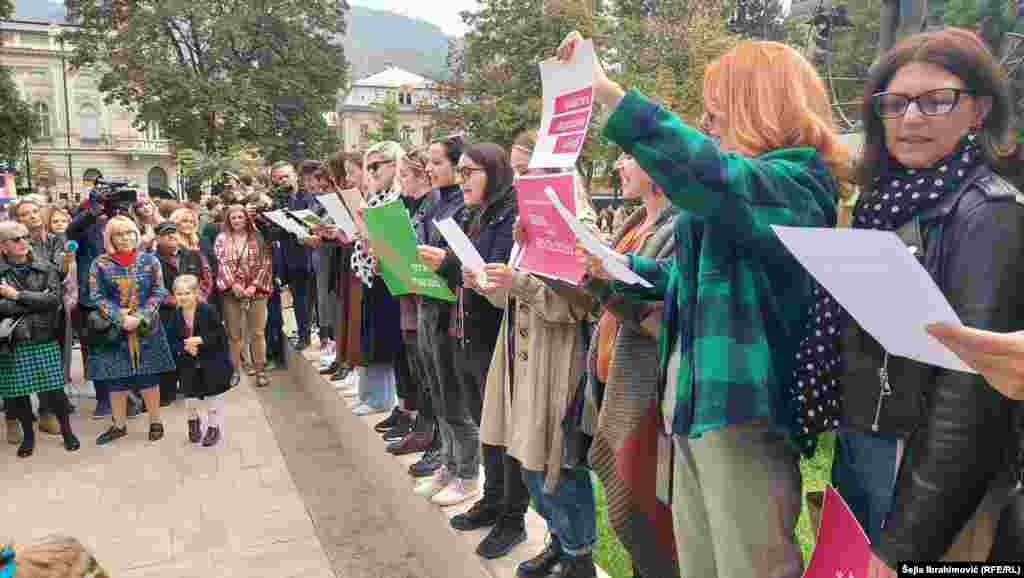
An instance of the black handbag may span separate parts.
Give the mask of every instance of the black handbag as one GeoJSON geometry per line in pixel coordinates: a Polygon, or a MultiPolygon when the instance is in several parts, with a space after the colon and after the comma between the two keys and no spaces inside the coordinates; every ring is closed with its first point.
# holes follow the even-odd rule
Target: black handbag
{"type": "Polygon", "coordinates": [[[115,345],[119,339],[120,333],[119,328],[112,323],[112,321],[105,317],[97,310],[93,310],[88,315],[86,319],[86,333],[87,341],[90,346],[99,348],[108,347],[115,345]]]}

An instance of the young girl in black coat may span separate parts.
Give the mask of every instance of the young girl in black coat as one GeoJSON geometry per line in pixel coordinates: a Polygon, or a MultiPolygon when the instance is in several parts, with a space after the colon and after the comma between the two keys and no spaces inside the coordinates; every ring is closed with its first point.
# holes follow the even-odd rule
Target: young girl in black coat
{"type": "Polygon", "coordinates": [[[177,326],[175,350],[181,385],[186,397],[189,439],[193,443],[201,443],[205,447],[215,446],[220,440],[223,428],[224,394],[229,388],[234,369],[229,357],[227,336],[220,315],[215,308],[201,301],[199,295],[199,280],[193,275],[182,275],[175,280],[173,288],[178,310],[175,322],[177,326]],[[198,400],[207,401],[207,427],[204,437],[202,434],[198,400]]]}

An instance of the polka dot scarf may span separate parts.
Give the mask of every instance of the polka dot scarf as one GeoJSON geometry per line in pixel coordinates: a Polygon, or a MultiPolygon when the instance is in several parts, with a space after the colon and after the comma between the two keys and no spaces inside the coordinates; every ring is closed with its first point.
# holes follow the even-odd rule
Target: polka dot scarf
{"type": "MultiPolygon", "coordinates": [[[[841,413],[841,385],[838,380],[842,370],[840,341],[844,312],[838,302],[821,286],[815,282],[813,305],[809,311],[807,331],[796,354],[797,368],[794,373],[792,394],[796,395],[798,436],[803,438],[801,443],[812,448],[814,434],[839,428],[841,413]]],[[[899,228],[915,216],[939,203],[946,195],[959,190],[964,180],[982,160],[973,134],[962,140],[954,152],[934,164],[932,168],[920,170],[909,169],[890,159],[890,168],[882,179],[877,180],[874,194],[860,199],[854,212],[852,227],[891,231],[899,228]]]]}
{"type": "MultiPolygon", "coordinates": [[[[360,239],[355,241],[351,261],[351,267],[357,277],[366,287],[372,287],[377,268],[377,262],[376,257],[370,255],[368,249],[368,241],[360,239]]],[[[366,201],[367,207],[374,208],[396,201],[400,202],[401,192],[384,191],[370,194],[366,201]]]]}

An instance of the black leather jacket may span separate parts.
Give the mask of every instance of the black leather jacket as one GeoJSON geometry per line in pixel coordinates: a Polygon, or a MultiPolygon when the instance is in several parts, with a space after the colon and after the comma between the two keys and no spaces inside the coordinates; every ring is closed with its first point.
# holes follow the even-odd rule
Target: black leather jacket
{"type": "Polygon", "coordinates": [[[15,346],[20,343],[41,343],[57,340],[60,328],[62,300],[62,289],[59,272],[50,262],[32,259],[27,270],[18,271],[4,258],[0,258],[0,279],[15,287],[19,293],[16,301],[0,297],[0,318],[17,317],[25,316],[14,330],[13,339],[15,346]]]}
{"type": "MultiPolygon", "coordinates": [[[[881,345],[849,319],[843,334],[844,376],[843,416],[846,428],[870,432],[879,410],[878,431],[895,434],[905,439],[905,449],[896,484],[892,509],[874,551],[892,566],[904,560],[936,560],[943,556],[990,489],[998,488],[1009,479],[1016,443],[1013,417],[1018,404],[997,393],[978,375],[947,370],[890,355],[887,366],[892,393],[879,404],[880,390],[879,372],[885,357],[881,345]]],[[[896,232],[912,248],[965,325],[1000,332],[1024,329],[1024,293],[1018,292],[1024,280],[1024,197],[1011,185],[984,166],[970,175],[961,189],[896,232]]]]}

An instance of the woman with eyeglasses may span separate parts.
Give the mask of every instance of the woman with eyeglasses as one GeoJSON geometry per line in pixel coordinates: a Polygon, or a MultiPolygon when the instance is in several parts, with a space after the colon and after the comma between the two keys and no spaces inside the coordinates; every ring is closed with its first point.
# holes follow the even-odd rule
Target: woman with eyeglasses
{"type": "Polygon", "coordinates": [[[61,327],[61,285],[59,271],[50,261],[34,257],[28,229],[21,223],[9,221],[0,223],[0,251],[4,255],[0,261],[0,328],[7,334],[0,341],[0,395],[5,401],[8,414],[15,416],[21,424],[23,436],[17,455],[23,458],[33,455],[35,443],[30,395],[37,394],[41,402],[55,413],[67,452],[78,450],[81,444],[72,430],[70,422],[70,403],[64,391],[64,373],[58,338],[61,327]]]}
{"type": "MultiPolygon", "coordinates": [[[[995,173],[1009,153],[1012,106],[1006,75],[980,39],[970,31],[950,28],[908,37],[883,56],[867,82],[864,110],[865,142],[861,179],[864,189],[854,211],[852,227],[895,231],[921,261],[965,325],[999,333],[1024,328],[1024,297],[1017,291],[1024,276],[1024,211],[1018,190],[995,173]]],[[[893,576],[896,564],[903,560],[985,560],[993,531],[992,517],[1011,484],[1017,436],[1014,425],[1015,404],[984,384],[982,376],[934,367],[891,355],[855,322],[821,297],[821,310],[843,323],[820,323],[818,330],[840,329],[842,338],[834,347],[830,340],[804,342],[812,351],[824,345],[826,358],[812,353],[801,360],[819,369],[833,359],[841,359],[842,421],[832,479],[866,530],[876,554],[874,569],[880,576],[893,576]]]]}

